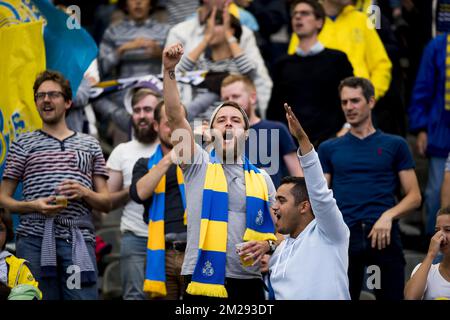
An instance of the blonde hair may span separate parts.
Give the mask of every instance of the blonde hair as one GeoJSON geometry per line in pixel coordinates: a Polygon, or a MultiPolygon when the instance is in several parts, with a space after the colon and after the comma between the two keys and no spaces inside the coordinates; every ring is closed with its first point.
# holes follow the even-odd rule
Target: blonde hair
{"type": "Polygon", "coordinates": [[[225,87],[236,82],[242,81],[247,88],[253,91],[256,91],[256,88],[252,80],[248,77],[244,75],[238,74],[231,74],[226,77],[223,80],[221,84],[221,88],[225,87]]]}

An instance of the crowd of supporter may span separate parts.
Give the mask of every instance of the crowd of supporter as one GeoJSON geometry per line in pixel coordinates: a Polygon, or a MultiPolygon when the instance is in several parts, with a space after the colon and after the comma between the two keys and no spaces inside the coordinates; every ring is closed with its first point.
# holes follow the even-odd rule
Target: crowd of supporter
{"type": "Polygon", "coordinates": [[[98,44],[99,54],[85,74],[75,95],[62,75],[47,71],[38,76],[33,91],[44,128],[21,136],[10,146],[1,185],[0,216],[0,299],[16,296],[33,299],[99,299],[100,252],[98,231],[109,212],[120,212],[119,260],[121,299],[181,299],[206,302],[217,297],[267,299],[359,299],[362,291],[371,291],[378,300],[425,299],[450,299],[450,45],[450,30],[436,30],[432,1],[410,0],[129,0],[86,2],[55,0],[55,5],[79,4],[82,14],[81,22],[98,44]],[[405,248],[409,244],[400,222],[418,215],[419,242],[407,249],[424,252],[411,274],[405,259],[405,248]],[[211,148],[218,141],[223,142],[224,159],[231,144],[246,155],[244,163],[238,163],[241,152],[230,156],[237,162],[216,168],[219,151],[211,148]],[[91,90],[101,82],[132,79],[130,86],[91,98],[91,90]],[[81,288],[68,288],[68,266],[79,266],[81,288]],[[370,289],[365,281],[371,266],[377,266],[382,280],[370,289]],[[193,153],[191,165],[174,153],[181,145],[193,153]],[[12,197],[20,181],[23,185],[23,201],[12,197]],[[181,143],[173,139],[178,129],[185,130],[181,143]],[[19,215],[18,227],[12,228],[11,213],[19,215]],[[256,205],[255,218],[248,208],[256,205]],[[4,246],[8,243],[16,245],[9,251],[4,246]],[[247,244],[236,251],[239,241],[247,244]],[[265,221],[274,220],[270,230],[265,221]],[[214,280],[204,280],[215,272],[214,280]],[[58,202],[62,196],[68,203],[58,202]],[[216,194],[226,194],[225,200],[216,194]]]}

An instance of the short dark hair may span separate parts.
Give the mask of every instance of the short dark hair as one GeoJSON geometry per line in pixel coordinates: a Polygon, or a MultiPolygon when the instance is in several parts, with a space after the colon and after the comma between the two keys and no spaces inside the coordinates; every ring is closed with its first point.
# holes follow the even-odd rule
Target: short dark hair
{"type": "Polygon", "coordinates": [[[368,103],[370,99],[375,96],[375,90],[373,85],[368,79],[360,77],[347,77],[340,82],[338,90],[340,95],[344,87],[348,87],[356,89],[357,88],[361,88],[364,96],[368,103]]]}
{"type": "MultiPolygon", "coordinates": [[[[322,5],[316,0],[292,0],[290,6],[290,12],[292,17],[295,7],[299,4],[304,3],[312,7],[314,16],[318,20],[322,20],[325,24],[325,20],[326,16],[325,11],[322,5]]],[[[319,32],[321,31],[320,29],[319,32]]]]}
{"type": "MultiPolygon", "coordinates": [[[[156,106],[154,112],[154,121],[159,124],[161,120],[161,115],[163,106],[165,105],[163,100],[161,100],[156,106]]],[[[186,117],[187,115],[187,110],[186,108],[183,104],[181,105],[184,111],[186,117]]]]}
{"type": "Polygon", "coordinates": [[[309,198],[306,185],[305,178],[303,177],[285,176],[287,177],[282,178],[280,185],[280,186],[284,184],[294,184],[294,186],[290,191],[293,196],[295,200],[295,205],[299,205],[300,203],[304,201],[309,200],[309,198]]]}
{"type": "Polygon", "coordinates": [[[6,236],[5,243],[1,249],[0,247],[0,250],[4,250],[7,242],[13,241],[14,240],[14,236],[13,225],[12,220],[10,215],[5,209],[1,208],[0,209],[0,221],[1,221],[5,224],[6,230],[6,236]]]}
{"type": "Polygon", "coordinates": [[[49,70],[45,70],[37,76],[33,86],[34,96],[36,96],[37,92],[37,91],[43,82],[48,81],[52,81],[58,83],[61,87],[65,102],[66,101],[72,100],[72,90],[71,88],[70,83],[60,72],[49,70]]]}
{"type": "Polygon", "coordinates": [[[440,208],[437,214],[437,216],[446,215],[444,214],[450,215],[450,206],[446,207],[440,208]]]}

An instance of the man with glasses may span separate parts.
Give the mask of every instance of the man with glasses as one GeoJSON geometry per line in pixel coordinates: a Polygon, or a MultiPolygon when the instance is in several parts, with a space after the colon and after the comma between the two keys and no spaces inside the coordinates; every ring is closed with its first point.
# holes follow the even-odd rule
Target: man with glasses
{"type": "Polygon", "coordinates": [[[106,212],[110,210],[111,204],[106,182],[108,174],[100,145],[93,137],[69,130],[65,121],[65,113],[72,105],[72,93],[69,82],[58,72],[46,71],[37,76],[34,86],[35,103],[43,124],[42,129],[22,134],[10,146],[0,190],[0,205],[13,212],[20,214],[20,223],[17,229],[16,255],[27,260],[31,271],[39,283],[45,300],[97,299],[97,274],[95,254],[95,237],[91,214],[92,209],[106,212]],[[23,201],[17,201],[12,197],[19,182],[23,182],[23,201]]]}
{"type": "Polygon", "coordinates": [[[287,102],[292,105],[294,114],[300,119],[312,143],[316,147],[323,141],[337,134],[345,123],[345,118],[340,107],[338,94],[336,89],[342,79],[353,75],[353,69],[346,55],[342,52],[326,48],[318,41],[318,35],[324,25],[325,13],[321,5],[313,0],[300,0],[294,2],[291,7],[292,17],[292,27],[294,31],[301,40],[294,55],[287,55],[279,60],[274,69],[274,86],[267,114],[268,119],[286,123],[286,118],[283,103],[287,102]]]}

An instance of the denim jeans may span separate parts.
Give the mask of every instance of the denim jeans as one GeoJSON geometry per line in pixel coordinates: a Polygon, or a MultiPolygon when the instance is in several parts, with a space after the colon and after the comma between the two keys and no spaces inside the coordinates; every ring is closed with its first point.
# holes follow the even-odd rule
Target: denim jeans
{"type": "Polygon", "coordinates": [[[440,192],[443,181],[445,169],[445,164],[446,158],[433,157],[429,158],[428,178],[425,193],[425,203],[427,220],[426,223],[426,235],[431,236],[435,234],[436,214],[440,207],[440,192]]]}
{"type": "Polygon", "coordinates": [[[350,228],[349,261],[349,267],[348,271],[350,292],[352,300],[358,300],[363,284],[365,268],[371,266],[376,266],[374,269],[367,269],[368,282],[375,285],[374,292],[377,300],[403,300],[405,259],[403,253],[398,222],[394,221],[391,230],[391,240],[390,245],[381,250],[371,247],[371,240],[368,236],[372,228],[372,225],[360,222],[350,228]],[[379,268],[379,282],[380,286],[376,288],[377,280],[377,267],[379,268]]]}
{"type": "MultiPolygon", "coordinates": [[[[81,284],[77,289],[73,270],[72,272],[70,266],[73,265],[72,258],[72,244],[70,240],[56,239],[57,271],[57,278],[42,277],[40,264],[41,258],[41,253],[42,237],[30,236],[18,236],[16,243],[16,252],[18,257],[25,259],[29,262],[28,266],[33,275],[39,283],[39,288],[43,294],[43,300],[98,300],[98,291],[97,284],[93,284],[88,286],[81,284]]],[[[96,269],[95,244],[92,242],[86,242],[89,254],[96,269]]]]}
{"type": "Polygon", "coordinates": [[[120,267],[123,293],[122,295],[124,300],[144,300],[148,299],[146,294],[143,291],[143,286],[145,273],[145,269],[147,246],[147,238],[136,236],[134,233],[126,231],[122,236],[120,255],[120,267]]]}

